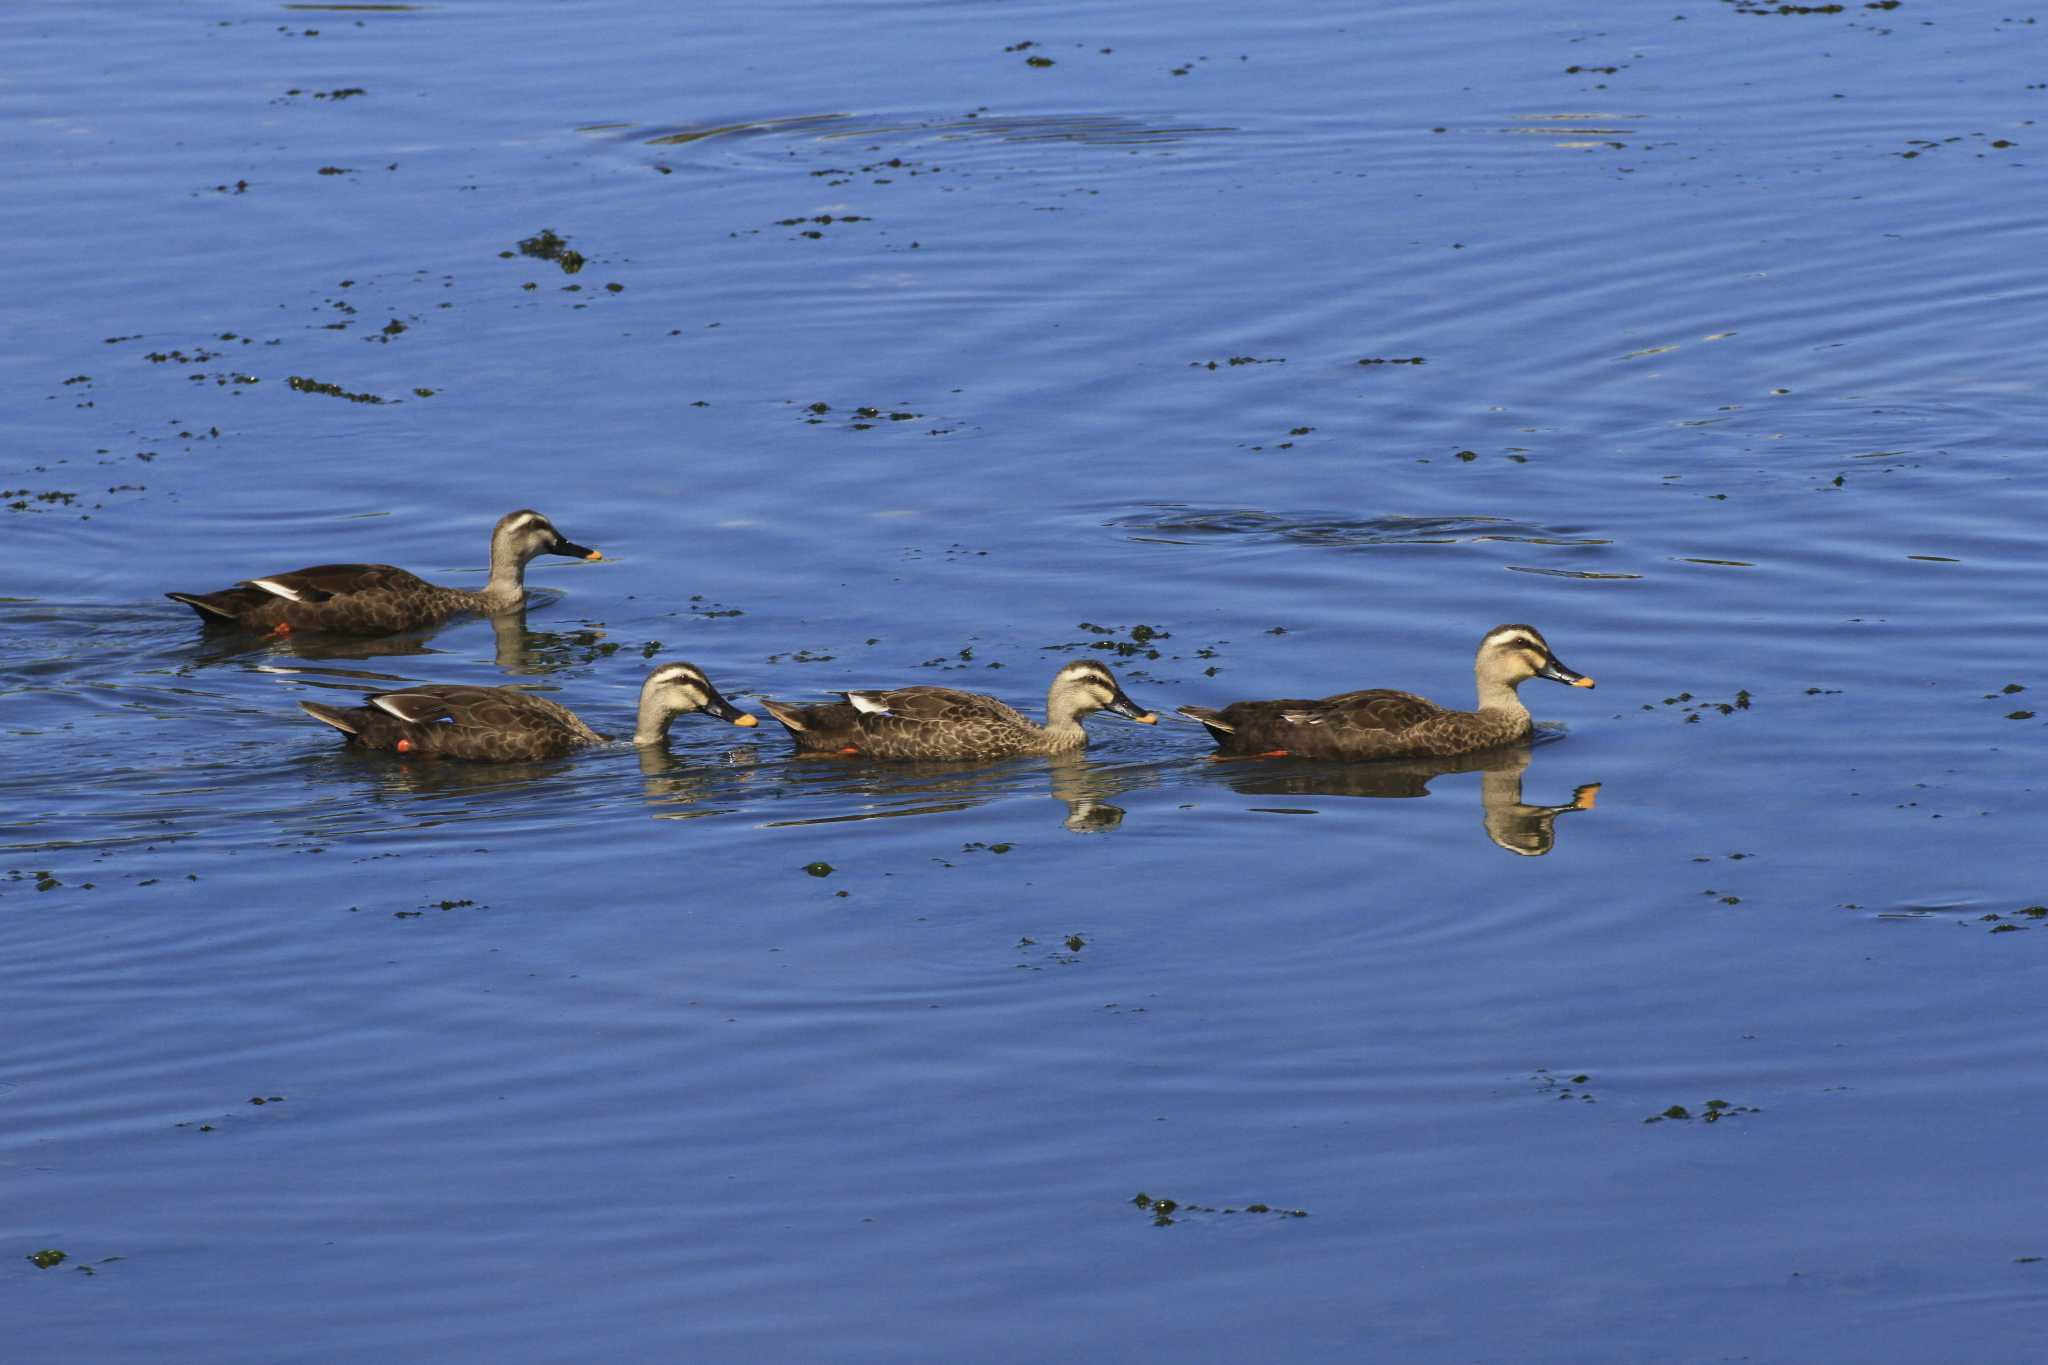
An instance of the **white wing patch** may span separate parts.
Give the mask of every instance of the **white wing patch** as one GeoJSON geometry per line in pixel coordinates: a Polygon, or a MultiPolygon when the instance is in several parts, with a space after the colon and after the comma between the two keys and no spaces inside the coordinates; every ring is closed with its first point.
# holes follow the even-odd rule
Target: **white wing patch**
{"type": "Polygon", "coordinates": [[[886,716],[892,714],[887,704],[876,695],[856,692],[847,692],[842,694],[859,713],[886,716]]]}
{"type": "Polygon", "coordinates": [[[248,580],[249,585],[290,601],[299,602],[305,600],[299,592],[273,579],[257,578],[248,580]]]}
{"type": "Polygon", "coordinates": [[[1282,720],[1290,724],[1303,725],[1319,725],[1324,723],[1326,718],[1323,714],[1303,711],[1288,711],[1280,713],[1282,720]]]}
{"type": "Polygon", "coordinates": [[[370,701],[373,706],[403,721],[416,724],[430,718],[433,712],[427,708],[415,707],[415,710],[425,710],[427,715],[410,714],[403,703],[410,702],[417,702],[422,699],[410,697],[385,695],[370,697],[370,701]]]}

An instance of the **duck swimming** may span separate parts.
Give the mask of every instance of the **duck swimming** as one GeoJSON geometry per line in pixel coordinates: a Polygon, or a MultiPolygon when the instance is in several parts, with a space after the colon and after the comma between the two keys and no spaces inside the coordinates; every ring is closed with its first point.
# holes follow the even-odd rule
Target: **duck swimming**
{"type": "Polygon", "coordinates": [[[1088,741],[1081,719],[1103,709],[1144,724],[1156,724],[1156,716],[1139,708],[1123,691],[1108,667],[1089,659],[1066,664],[1056,673],[1048,690],[1046,724],[1041,727],[994,697],[934,686],[842,692],[843,702],[806,707],[762,698],[761,706],[788,729],[799,752],[840,754],[891,760],[968,760],[1078,752],[1088,741]]]}
{"type": "MultiPolygon", "coordinates": [[[[345,708],[307,701],[297,703],[308,715],[344,733],[351,745],[409,755],[501,762],[533,761],[555,757],[607,741],[566,707],[522,688],[454,685],[429,685],[366,695],[366,707],[345,708]]],[[[642,685],[633,744],[644,747],[661,744],[675,716],[700,711],[742,727],[756,726],[756,718],[733,707],[693,664],[673,663],[654,669],[642,685]]]]}
{"type": "Polygon", "coordinates": [[[1592,689],[1595,681],[1562,665],[1537,629],[1521,623],[1494,627],[1481,641],[1475,661],[1478,706],[1474,711],[1454,711],[1407,692],[1379,689],[1355,691],[1314,700],[1289,699],[1236,702],[1220,709],[1185,705],[1177,713],[1204,724],[1217,744],[1219,757],[1285,756],[1360,760],[1454,756],[1527,741],[1532,729],[1529,713],[1516,688],[1531,677],[1592,689]]]}
{"type": "Polygon", "coordinates": [[[475,591],[432,584],[403,569],[381,564],[324,565],[248,579],[234,587],[210,593],[168,592],[165,596],[191,606],[207,624],[282,635],[302,630],[353,636],[380,636],[435,625],[465,611],[490,615],[515,610],[525,603],[524,569],[533,558],[547,553],[594,561],[603,558],[599,551],[569,542],[540,512],[522,508],[498,520],[491,535],[491,574],[484,588],[475,591]]]}

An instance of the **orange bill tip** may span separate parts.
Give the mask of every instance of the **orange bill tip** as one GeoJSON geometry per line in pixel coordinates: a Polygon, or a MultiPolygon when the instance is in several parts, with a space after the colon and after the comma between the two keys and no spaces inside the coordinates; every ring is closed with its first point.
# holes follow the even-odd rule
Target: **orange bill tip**
{"type": "Polygon", "coordinates": [[[602,553],[598,550],[592,549],[583,557],[588,561],[599,561],[603,559],[602,553]]]}
{"type": "Polygon", "coordinates": [[[1156,725],[1158,721],[1156,713],[1148,712],[1133,718],[1137,723],[1149,725],[1156,725]]]}
{"type": "Polygon", "coordinates": [[[1595,680],[1590,677],[1584,676],[1580,676],[1571,683],[1572,686],[1590,689],[1596,687],[1595,680]]]}
{"type": "Polygon", "coordinates": [[[733,725],[744,728],[749,728],[758,725],[758,720],[753,714],[741,713],[732,721],[733,725]]]}
{"type": "Polygon", "coordinates": [[[1575,791],[1572,805],[1575,809],[1584,810],[1594,808],[1595,800],[1602,784],[1594,783],[1579,788],[1575,791]]]}

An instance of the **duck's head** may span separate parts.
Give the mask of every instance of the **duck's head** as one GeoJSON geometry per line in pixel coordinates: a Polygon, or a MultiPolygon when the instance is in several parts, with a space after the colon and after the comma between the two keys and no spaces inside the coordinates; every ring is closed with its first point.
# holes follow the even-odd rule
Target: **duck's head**
{"type": "Polygon", "coordinates": [[[550,554],[595,561],[603,558],[599,551],[573,543],[563,536],[545,516],[531,509],[522,509],[508,514],[499,520],[493,530],[492,543],[493,562],[507,561],[523,566],[539,555],[550,554]]]}
{"type": "Polygon", "coordinates": [[[651,729],[658,735],[674,716],[700,711],[740,727],[754,727],[758,722],[756,716],[737,710],[695,665],[679,662],[661,666],[652,671],[642,685],[639,710],[639,733],[645,736],[651,729]]]}
{"type": "Polygon", "coordinates": [[[1142,724],[1156,724],[1156,715],[1141,708],[1126,695],[1109,669],[1095,660],[1078,660],[1065,665],[1056,673],[1048,693],[1048,720],[1075,719],[1098,710],[1106,710],[1142,724]]]}
{"type": "Polygon", "coordinates": [[[1595,681],[1570,669],[1559,661],[1540,632],[1527,624],[1509,624],[1496,627],[1483,638],[1476,657],[1475,670],[1482,684],[1495,683],[1512,688],[1531,678],[1543,678],[1577,687],[1594,688],[1595,681]]]}

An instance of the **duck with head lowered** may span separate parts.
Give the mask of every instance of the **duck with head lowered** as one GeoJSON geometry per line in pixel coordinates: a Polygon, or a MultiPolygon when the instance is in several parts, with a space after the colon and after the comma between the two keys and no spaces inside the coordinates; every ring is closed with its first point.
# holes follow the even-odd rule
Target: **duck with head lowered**
{"type": "Polygon", "coordinates": [[[499,519],[492,532],[490,578],[480,591],[434,585],[405,570],[381,563],[324,565],[248,579],[233,587],[210,593],[169,592],[164,595],[193,607],[206,624],[280,635],[302,631],[365,637],[386,635],[436,625],[455,615],[471,612],[491,615],[518,610],[525,602],[524,570],[531,560],[544,553],[594,561],[603,558],[599,551],[569,542],[540,512],[522,508],[499,519]]]}
{"type": "Polygon", "coordinates": [[[1361,760],[1454,756],[1527,741],[1532,731],[1531,718],[1516,689],[1525,680],[1540,678],[1589,689],[1595,681],[1564,666],[1535,627],[1511,623],[1493,628],[1481,641],[1475,661],[1478,706],[1474,711],[1454,711],[1407,692],[1379,689],[1355,691],[1313,700],[1288,699],[1238,702],[1221,708],[1183,706],[1177,712],[1206,726],[1223,757],[1292,757],[1361,760]]]}
{"type": "MultiPolygon", "coordinates": [[[[308,715],[342,732],[351,746],[423,757],[526,763],[556,757],[607,741],[563,705],[521,688],[454,685],[426,685],[367,695],[365,707],[345,708],[305,700],[298,703],[308,715]]],[[[700,711],[738,726],[754,727],[756,718],[733,707],[694,665],[678,662],[653,669],[641,687],[633,743],[644,748],[662,743],[675,716],[700,711]]]]}
{"type": "Polygon", "coordinates": [[[798,751],[895,760],[982,760],[1025,754],[1075,753],[1085,748],[1087,738],[1081,719],[1097,710],[1107,710],[1145,725],[1157,720],[1126,696],[1109,668],[1091,659],[1068,663],[1057,672],[1047,693],[1047,722],[1041,727],[994,697],[934,686],[843,692],[841,702],[807,707],[763,698],[760,705],[788,729],[798,751]]]}

